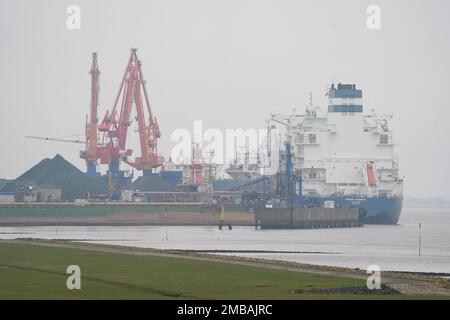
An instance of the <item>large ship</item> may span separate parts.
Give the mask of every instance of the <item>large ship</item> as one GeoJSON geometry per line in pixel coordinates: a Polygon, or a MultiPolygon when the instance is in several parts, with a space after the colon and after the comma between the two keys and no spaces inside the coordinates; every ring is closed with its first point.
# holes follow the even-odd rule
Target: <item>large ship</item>
{"type": "Polygon", "coordinates": [[[399,174],[398,157],[395,152],[396,143],[388,122],[393,116],[376,114],[374,110],[364,110],[362,99],[362,91],[353,84],[332,84],[327,93],[329,100],[327,112],[322,112],[310,102],[304,114],[293,114],[286,116],[272,116],[275,121],[277,117],[286,124],[286,140],[292,147],[292,161],[295,171],[301,174],[301,188],[298,192],[303,206],[359,207],[362,215],[362,222],[370,224],[397,224],[401,213],[403,197],[403,181],[399,174]]]}

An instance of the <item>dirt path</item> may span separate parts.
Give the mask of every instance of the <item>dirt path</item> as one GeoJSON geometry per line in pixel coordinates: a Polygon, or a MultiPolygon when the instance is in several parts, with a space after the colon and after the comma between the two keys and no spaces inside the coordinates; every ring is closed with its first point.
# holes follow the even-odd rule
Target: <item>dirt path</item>
{"type": "MultiPolygon", "coordinates": [[[[359,279],[367,279],[368,276],[364,270],[355,270],[348,268],[334,267],[305,264],[294,262],[243,257],[174,250],[169,250],[100,244],[96,244],[59,240],[17,239],[19,240],[0,240],[0,243],[22,244],[42,246],[62,248],[68,248],[111,253],[155,256],[217,262],[243,265],[261,268],[266,268],[289,271],[310,273],[327,276],[340,277],[359,279]]],[[[410,273],[394,272],[382,272],[382,283],[406,295],[439,295],[450,296],[450,280],[441,277],[410,273]]]]}

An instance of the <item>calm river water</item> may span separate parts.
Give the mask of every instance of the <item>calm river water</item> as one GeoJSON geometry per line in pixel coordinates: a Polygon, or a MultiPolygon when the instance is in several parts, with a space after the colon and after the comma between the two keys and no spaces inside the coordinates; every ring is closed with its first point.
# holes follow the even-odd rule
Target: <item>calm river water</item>
{"type": "Polygon", "coordinates": [[[134,226],[128,227],[71,227],[56,226],[42,227],[0,227],[0,239],[12,239],[26,237],[52,239],[70,239],[90,242],[153,248],[212,250],[238,250],[291,251],[278,253],[245,253],[233,252],[228,254],[294,261],[306,263],[357,268],[364,269],[373,264],[380,266],[381,270],[409,271],[450,273],[450,209],[414,209],[404,208],[399,225],[394,226],[384,225],[368,225],[362,228],[299,230],[256,230],[252,227],[236,227],[231,230],[220,231],[217,227],[138,227],[134,226]],[[419,223],[422,223],[421,236],[421,253],[419,257],[419,223]]]}

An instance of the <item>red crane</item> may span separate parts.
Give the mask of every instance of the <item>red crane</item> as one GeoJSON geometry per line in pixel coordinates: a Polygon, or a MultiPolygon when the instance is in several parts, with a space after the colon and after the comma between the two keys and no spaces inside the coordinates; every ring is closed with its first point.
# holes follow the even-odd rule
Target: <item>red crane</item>
{"type": "Polygon", "coordinates": [[[118,170],[118,165],[120,160],[139,170],[144,171],[144,174],[150,173],[155,168],[162,166],[164,158],[157,155],[157,140],[161,135],[158,123],[152,112],[145,85],[141,68],[141,63],[136,54],[137,49],[132,49],[128,64],[120,86],[120,88],[111,112],[107,111],[98,129],[104,133],[102,146],[96,148],[102,164],[109,164],[113,170],[118,170]],[[134,104],[136,108],[141,154],[141,155],[135,158],[134,163],[127,158],[133,154],[131,149],[125,150],[128,129],[131,124],[131,112],[134,104]],[[144,103],[147,110],[148,116],[148,125],[146,122],[144,103]],[[120,101],[120,110],[118,108],[120,101]]]}
{"type": "Polygon", "coordinates": [[[80,152],[80,157],[86,160],[87,168],[87,175],[93,176],[97,174],[96,169],[97,161],[99,158],[99,150],[97,134],[97,125],[98,121],[97,112],[98,105],[99,87],[99,78],[100,72],[98,67],[97,58],[97,54],[95,51],[92,55],[92,61],[90,73],[91,77],[91,93],[90,114],[90,118],[88,122],[88,117],[86,114],[85,137],[85,150],[80,152]]]}

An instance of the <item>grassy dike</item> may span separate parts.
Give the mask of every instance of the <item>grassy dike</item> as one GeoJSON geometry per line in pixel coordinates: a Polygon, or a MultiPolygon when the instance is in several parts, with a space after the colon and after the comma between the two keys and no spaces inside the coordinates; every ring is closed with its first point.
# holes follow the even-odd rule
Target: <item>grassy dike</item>
{"type": "Polygon", "coordinates": [[[400,295],[311,294],[307,291],[318,289],[366,286],[364,280],[321,275],[303,272],[280,270],[220,262],[192,260],[178,257],[169,257],[103,252],[71,248],[62,248],[24,244],[0,243],[0,299],[303,299],[308,298],[331,299],[335,298],[346,299],[371,298],[407,298],[400,295]],[[68,290],[65,285],[68,276],[65,272],[68,265],[78,265],[81,269],[81,290],[68,290]]]}

